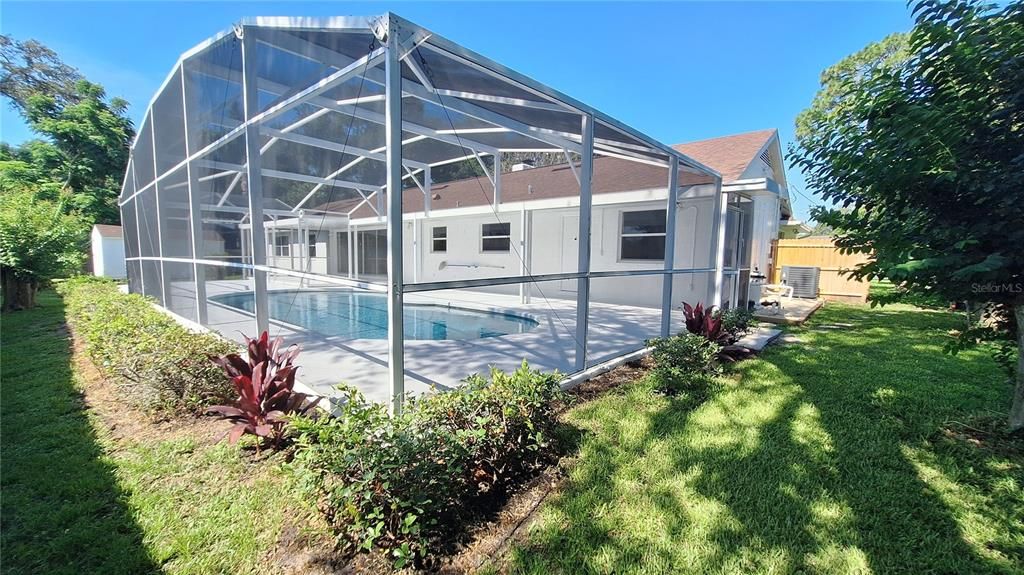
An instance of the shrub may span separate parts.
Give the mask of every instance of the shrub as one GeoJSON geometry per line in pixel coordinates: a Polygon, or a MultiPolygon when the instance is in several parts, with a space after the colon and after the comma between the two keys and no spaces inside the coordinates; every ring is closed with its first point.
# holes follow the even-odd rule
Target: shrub
{"type": "Polygon", "coordinates": [[[717,358],[722,347],[701,335],[689,333],[685,333],[665,338],[660,338],[648,341],[648,345],[652,347],[652,358],[655,364],[653,372],[658,389],[670,393],[685,391],[702,390],[706,388],[710,377],[719,373],[721,369],[717,358]]]}
{"type": "MultiPolygon", "coordinates": [[[[62,203],[46,201],[37,197],[35,186],[26,184],[25,189],[4,189],[0,194],[0,279],[4,311],[35,307],[35,297],[39,288],[52,279],[78,270],[84,258],[83,244],[88,236],[88,225],[79,215],[67,213],[62,203]]],[[[0,175],[8,176],[10,167],[21,162],[0,162],[0,175]]]]}
{"type": "Polygon", "coordinates": [[[120,293],[114,282],[85,278],[76,278],[59,284],[57,288],[64,298],[69,323],[84,342],[87,353],[103,374],[117,384],[128,402],[157,416],[166,416],[203,413],[207,406],[232,399],[233,388],[229,379],[206,358],[210,354],[225,354],[237,349],[236,345],[214,335],[191,332],[157,309],[143,296],[120,293]]]}
{"type": "Polygon", "coordinates": [[[511,375],[493,369],[489,380],[479,376],[470,376],[462,387],[409,402],[402,416],[389,417],[382,405],[368,402],[356,391],[350,389],[335,418],[312,419],[301,416],[292,420],[291,429],[298,435],[294,467],[305,488],[316,496],[330,521],[351,550],[388,549],[398,569],[441,545],[486,493],[493,496],[546,461],[553,453],[557,400],[561,393],[556,376],[530,370],[526,363],[511,375]]]}
{"type": "Polygon", "coordinates": [[[753,314],[748,309],[736,307],[720,313],[720,317],[722,324],[722,329],[734,341],[747,332],[753,322],[753,314]]]}
{"type": "Polygon", "coordinates": [[[719,314],[716,315],[714,305],[704,308],[703,304],[699,303],[695,306],[691,306],[687,303],[683,301],[683,306],[685,321],[685,325],[689,333],[700,335],[713,342],[725,343],[720,340],[729,336],[722,329],[722,322],[719,314]]]}
{"type": "Polygon", "coordinates": [[[208,409],[235,424],[229,433],[229,442],[233,444],[244,434],[252,434],[278,448],[283,435],[283,428],[289,415],[305,412],[316,403],[309,403],[307,395],[294,392],[295,377],[298,367],[292,364],[300,349],[294,346],[282,350],[283,338],[279,337],[270,342],[268,332],[264,331],[258,339],[246,338],[247,360],[235,353],[222,356],[210,356],[210,360],[221,368],[230,379],[238,395],[234,405],[217,405],[208,409]]]}

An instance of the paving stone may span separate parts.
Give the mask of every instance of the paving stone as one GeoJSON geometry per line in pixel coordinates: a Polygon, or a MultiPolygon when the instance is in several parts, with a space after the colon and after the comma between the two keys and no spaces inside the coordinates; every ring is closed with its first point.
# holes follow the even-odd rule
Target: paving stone
{"type": "Polygon", "coordinates": [[[750,349],[756,352],[761,350],[782,333],[781,330],[768,328],[759,328],[747,334],[738,340],[734,345],[750,349]]]}

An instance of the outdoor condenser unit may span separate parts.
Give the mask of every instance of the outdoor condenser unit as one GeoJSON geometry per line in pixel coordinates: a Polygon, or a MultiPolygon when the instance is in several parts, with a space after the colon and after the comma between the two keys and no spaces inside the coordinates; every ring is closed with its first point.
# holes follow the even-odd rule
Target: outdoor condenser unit
{"type": "Polygon", "coordinates": [[[782,284],[793,287],[793,296],[803,298],[816,298],[818,294],[820,268],[807,266],[783,266],[781,278],[782,284]]]}

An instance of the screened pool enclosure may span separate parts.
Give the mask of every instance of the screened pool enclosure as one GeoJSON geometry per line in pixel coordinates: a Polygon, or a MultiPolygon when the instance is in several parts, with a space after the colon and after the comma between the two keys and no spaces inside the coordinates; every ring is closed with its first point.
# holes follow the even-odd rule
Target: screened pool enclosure
{"type": "MultiPolygon", "coordinates": [[[[680,301],[723,302],[723,292],[740,272],[746,198],[722,195],[719,174],[661,143],[561,93],[390,13],[378,17],[252,18],[184,53],[151,103],[134,144],[120,199],[130,290],[150,296],[171,313],[235,339],[267,330],[303,347],[299,380],[325,395],[340,381],[354,384],[370,397],[401,407],[401,395],[451,387],[468,374],[496,366],[509,370],[525,359],[533,365],[572,374],[642,347],[645,339],[678,330],[680,301]]],[[[664,110],[685,119],[687,110],[664,110]]]]}

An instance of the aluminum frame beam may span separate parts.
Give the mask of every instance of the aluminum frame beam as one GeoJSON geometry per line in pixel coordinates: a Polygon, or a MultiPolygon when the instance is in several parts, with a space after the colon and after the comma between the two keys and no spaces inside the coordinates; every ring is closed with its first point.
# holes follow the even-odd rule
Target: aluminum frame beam
{"type": "MultiPolygon", "coordinates": [[[[666,226],[664,264],[665,270],[670,270],[674,267],[675,257],[675,246],[678,204],[678,178],[679,164],[677,158],[673,157],[670,159],[666,209],[666,226]]],[[[671,315],[673,291],[673,280],[672,276],[665,276],[663,280],[661,330],[661,337],[666,337],[670,335],[672,319],[671,315]]]]}
{"type": "Polygon", "coordinates": [[[577,279],[576,334],[575,339],[576,343],[575,366],[577,372],[586,368],[590,289],[591,232],[594,119],[592,115],[584,115],[581,120],[582,146],[581,154],[580,181],[578,245],[578,273],[586,275],[577,279]]]}
{"type": "MultiPolygon", "coordinates": [[[[259,123],[253,120],[255,111],[258,106],[258,81],[256,72],[255,41],[253,34],[246,34],[243,27],[242,48],[243,80],[243,103],[245,122],[244,126],[247,172],[247,183],[251,226],[250,231],[253,266],[263,266],[267,265],[265,234],[263,227],[263,199],[259,123]]],[[[254,308],[258,335],[269,330],[269,320],[267,272],[257,269],[253,273],[254,291],[254,308]]]]}
{"type": "Polygon", "coordinates": [[[402,174],[402,121],[401,62],[399,58],[399,44],[394,23],[389,18],[388,22],[385,67],[385,85],[386,101],[385,142],[387,158],[387,220],[386,231],[388,255],[387,272],[388,365],[391,398],[390,410],[393,415],[400,415],[403,409],[405,389],[404,380],[404,328],[403,267],[402,174]]]}
{"type": "Polygon", "coordinates": [[[714,265],[714,273],[709,281],[709,289],[712,294],[712,305],[720,308],[723,282],[724,260],[725,227],[728,205],[722,187],[721,178],[717,178],[715,184],[715,191],[713,207],[713,214],[718,214],[712,221],[712,233],[713,243],[712,254],[714,265]]]}

